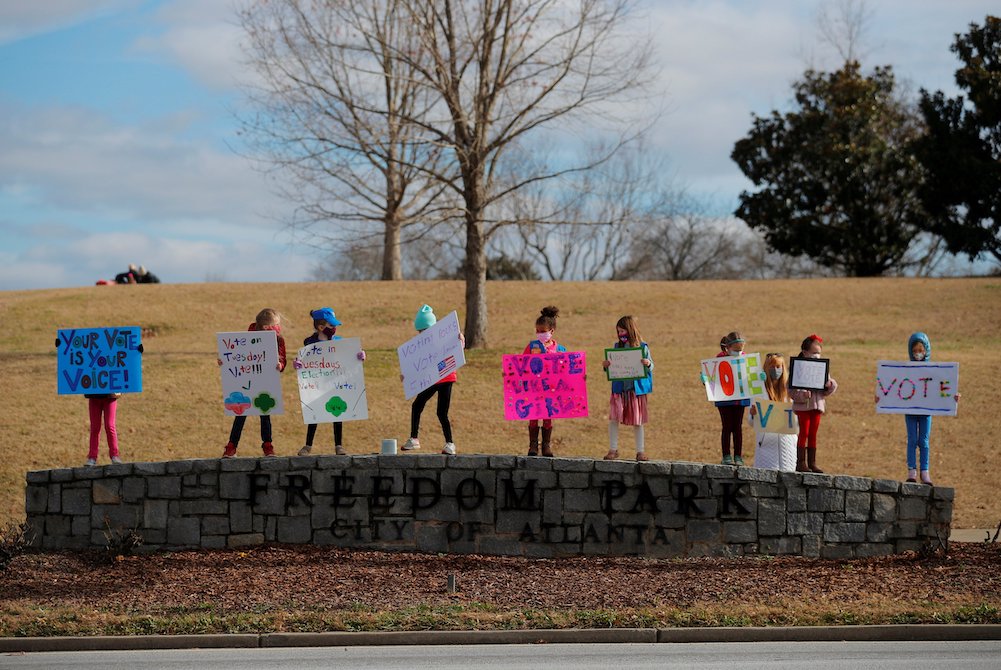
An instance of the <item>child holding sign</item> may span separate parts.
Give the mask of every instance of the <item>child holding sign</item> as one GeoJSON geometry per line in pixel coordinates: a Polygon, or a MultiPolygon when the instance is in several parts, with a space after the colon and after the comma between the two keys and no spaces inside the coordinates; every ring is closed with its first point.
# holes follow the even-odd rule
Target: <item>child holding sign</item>
{"type": "MultiPolygon", "coordinates": [[[[754,403],[751,403],[749,421],[753,427],[757,421],[762,430],[757,433],[757,442],[754,457],[754,467],[784,471],[795,471],[797,463],[797,435],[790,433],[765,432],[765,421],[777,423],[787,421],[791,431],[794,427],[793,422],[784,416],[758,417],[754,403]]],[[[783,356],[777,353],[766,353],[763,369],[766,376],[764,385],[769,401],[789,402],[788,385],[788,374],[783,356]]]]}
{"type": "MultiPolygon", "coordinates": [[[[647,370],[646,377],[638,379],[616,380],[612,382],[609,415],[609,428],[610,448],[603,460],[613,460],[618,458],[618,424],[635,426],[636,461],[647,461],[648,457],[645,453],[644,426],[648,421],[647,395],[652,392],[652,376],[653,364],[647,343],[642,341],[634,317],[627,315],[620,318],[616,324],[617,340],[613,348],[642,348],[642,364],[647,370]]],[[[602,366],[607,370],[611,364],[606,358],[602,366]]]]}
{"type": "MultiPolygon", "coordinates": [[[[523,351],[523,355],[538,353],[542,354],[568,351],[566,347],[557,343],[554,336],[559,310],[556,306],[548,306],[541,309],[540,315],[535,321],[535,339],[531,340],[523,351]]],[[[528,426],[530,447],[527,456],[539,456],[539,440],[540,428],[538,419],[531,419],[528,426]]],[[[542,457],[552,457],[551,440],[553,424],[551,419],[543,419],[541,431],[542,439],[542,457]]]]}
{"type": "MultiPolygon", "coordinates": [[[[456,447],[453,441],[450,421],[448,416],[453,385],[457,379],[457,375],[454,371],[439,380],[434,384],[422,391],[414,398],[411,411],[411,429],[410,436],[400,450],[407,451],[421,449],[418,437],[421,415],[426,404],[432,395],[438,394],[437,407],[436,413],[442,428],[445,443],[441,453],[447,455],[456,455],[456,447]]],[[[425,304],[420,309],[414,318],[414,326],[418,333],[423,332],[437,323],[437,318],[430,306],[425,304]]],[[[464,347],[464,337],[460,331],[459,338],[464,347]]],[[[405,377],[401,373],[401,382],[405,377]]]]}
{"type": "MultiPolygon", "coordinates": [[[[836,392],[838,386],[834,378],[829,377],[822,390],[790,389],[790,395],[794,403],[793,408],[798,419],[800,428],[797,443],[797,471],[823,473],[816,463],[817,435],[821,418],[826,410],[826,398],[836,392]]],[[[816,359],[821,358],[823,340],[820,336],[812,334],[802,341],[800,357],[816,359]]]]}
{"type": "MultiPolygon", "coordinates": [[[[742,455],[742,425],[744,408],[750,405],[750,399],[744,398],[736,400],[715,401],[715,405],[720,415],[721,423],[721,438],[722,464],[744,466],[742,455]],[[733,454],[731,457],[731,442],[733,454]]],[[[745,341],[739,331],[732,331],[726,335],[722,337],[719,345],[721,350],[716,357],[737,356],[743,355],[745,341]]],[[[706,381],[703,373],[702,384],[706,381]]]]}
{"type": "MultiPolygon", "coordinates": [[[[286,349],[284,340],[281,334],[281,315],[275,310],[271,308],[265,308],[258,313],[254,322],[248,326],[248,331],[257,331],[270,330],[275,331],[277,337],[278,351],[278,361],[275,368],[280,372],[286,367],[286,349]]],[[[228,442],[225,446],[222,458],[231,458],[235,456],[247,416],[239,415],[234,418],[228,442]]],[[[262,451],[265,456],[274,456],[274,449],[272,443],[272,435],[271,418],[267,415],[260,415],[261,427],[262,451]]],[[[224,361],[217,359],[218,365],[222,366],[224,361]]]]}
{"type": "MultiPolygon", "coordinates": [[[[307,346],[323,341],[340,340],[340,336],[335,334],[337,327],[342,324],[336,317],[334,311],[327,306],[310,311],[310,315],[313,320],[314,333],[304,339],[303,345],[307,346]]],[[[332,422],[335,447],[335,454],[343,456],[346,452],[343,446],[343,422],[332,422]]],[[[305,456],[311,453],[313,442],[317,428],[317,423],[307,424],[307,431],[305,444],[298,452],[298,456],[305,456]]],[[[302,364],[297,357],[293,362],[293,366],[297,370],[301,369],[302,364]]],[[[358,360],[363,361],[367,359],[364,351],[359,351],[358,360]]]]}

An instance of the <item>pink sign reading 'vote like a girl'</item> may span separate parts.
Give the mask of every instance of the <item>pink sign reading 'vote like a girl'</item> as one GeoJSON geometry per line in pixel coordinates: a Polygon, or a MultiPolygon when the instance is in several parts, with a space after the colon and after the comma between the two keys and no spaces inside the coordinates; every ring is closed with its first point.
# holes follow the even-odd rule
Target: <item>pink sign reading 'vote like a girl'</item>
{"type": "Polygon", "coordinates": [[[508,355],[503,356],[503,375],[505,419],[510,420],[554,419],[588,417],[586,378],[586,352],[561,352],[544,354],[508,355]]]}

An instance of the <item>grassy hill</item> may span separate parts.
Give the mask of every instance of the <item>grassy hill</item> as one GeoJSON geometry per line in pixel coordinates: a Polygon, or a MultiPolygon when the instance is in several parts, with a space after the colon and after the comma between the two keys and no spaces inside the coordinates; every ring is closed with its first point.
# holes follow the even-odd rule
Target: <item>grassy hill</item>
{"type": "MultiPolygon", "coordinates": [[[[908,334],[918,329],[929,333],[936,361],[959,361],[962,399],[958,418],[935,418],[932,433],[932,476],[937,484],[956,487],[955,527],[991,527],[1001,521],[993,464],[1001,465],[1001,422],[992,389],[1001,373],[996,352],[1001,346],[1001,278],[970,279],[850,279],[644,283],[493,282],[488,286],[490,349],[471,351],[453,395],[452,420],[459,453],[523,453],[528,446],[525,424],[504,422],[501,404],[500,356],[520,352],[534,331],[534,321],[542,305],[555,304],[561,309],[557,339],[571,349],[586,349],[593,366],[588,382],[592,417],[557,422],[553,447],[560,456],[600,458],[607,449],[607,401],[610,386],[594,363],[615,339],[614,322],[623,314],[635,314],[657,364],[646,446],[652,459],[719,462],[719,419],[697,381],[699,360],[714,356],[720,336],[736,327],[745,333],[748,351],[796,353],[805,335],[820,333],[840,391],[829,400],[819,439],[819,465],[831,473],[898,479],[905,477],[903,418],[874,414],[875,361],[905,358],[908,334]]],[[[441,316],[456,308],[462,321],[464,286],[461,282],[219,284],[116,286],[0,293],[0,361],[9,381],[6,410],[0,416],[7,454],[0,466],[0,521],[23,518],[24,474],[30,470],[83,465],[88,439],[87,403],[82,397],[56,395],[54,338],[58,328],[139,325],[156,334],[145,339],[143,394],[124,396],[119,404],[118,427],[123,458],[134,462],[220,456],[232,420],[222,410],[214,333],[244,329],[262,307],[273,306],[288,317],[283,331],[291,354],[312,330],[308,310],[328,304],[343,322],[339,335],[360,337],[369,356],[366,368],[370,420],[345,424],[345,445],[350,453],[375,453],[383,437],[407,438],[410,410],[399,381],[395,347],[413,335],[412,316],[425,301],[441,316]]],[[[274,442],[279,455],[295,454],[305,436],[292,366],[284,374],[286,414],[274,419],[274,442]]],[[[432,406],[425,410],[421,434],[425,452],[441,449],[441,435],[432,406]]],[[[239,453],[259,454],[258,420],[248,421],[239,453]]],[[[321,425],[314,453],[332,453],[331,429],[321,425]]],[[[620,437],[623,456],[632,455],[632,433],[627,428],[620,437]]],[[[753,459],[753,430],[745,429],[745,459],[753,459]]],[[[108,461],[102,433],[101,463],[108,461]]]]}

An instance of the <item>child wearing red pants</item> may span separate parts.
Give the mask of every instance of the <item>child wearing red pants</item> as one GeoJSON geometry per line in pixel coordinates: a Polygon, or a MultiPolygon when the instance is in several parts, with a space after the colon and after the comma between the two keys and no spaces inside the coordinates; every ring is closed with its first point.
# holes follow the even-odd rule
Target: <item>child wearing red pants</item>
{"type": "MultiPolygon", "coordinates": [[[[816,463],[817,435],[821,419],[826,410],[826,398],[834,393],[838,386],[834,378],[830,376],[823,391],[814,391],[803,389],[790,389],[790,396],[793,401],[793,409],[799,421],[799,431],[797,443],[797,471],[823,473],[816,463]]],[[[802,341],[800,356],[806,358],[821,358],[823,341],[820,336],[813,334],[802,341]]]]}

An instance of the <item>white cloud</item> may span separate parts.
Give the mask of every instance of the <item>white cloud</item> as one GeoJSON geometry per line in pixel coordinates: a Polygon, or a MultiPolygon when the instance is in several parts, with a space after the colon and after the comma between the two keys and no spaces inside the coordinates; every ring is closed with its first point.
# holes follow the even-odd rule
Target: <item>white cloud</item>
{"type": "Polygon", "coordinates": [[[136,7],[140,4],[137,0],[45,0],[41,2],[34,2],[26,0],[10,0],[0,3],[0,45],[44,33],[65,28],[103,15],[136,7]]]}

